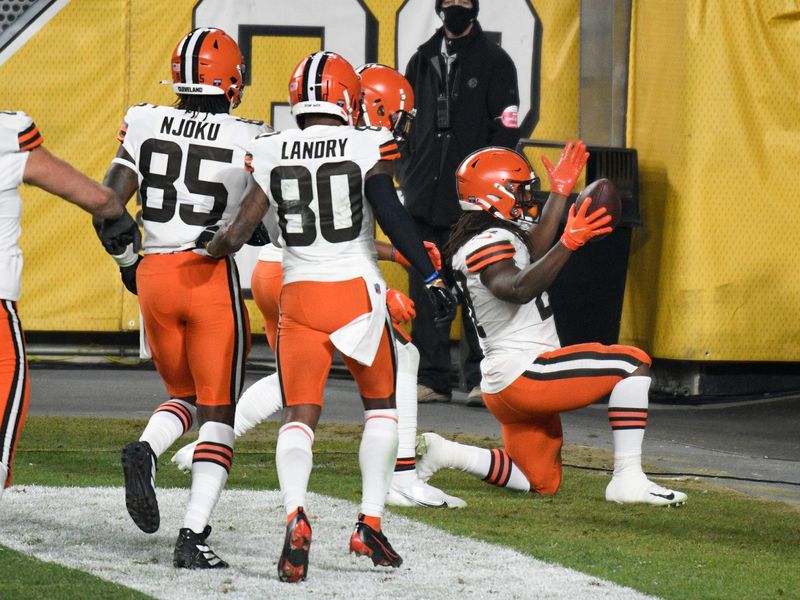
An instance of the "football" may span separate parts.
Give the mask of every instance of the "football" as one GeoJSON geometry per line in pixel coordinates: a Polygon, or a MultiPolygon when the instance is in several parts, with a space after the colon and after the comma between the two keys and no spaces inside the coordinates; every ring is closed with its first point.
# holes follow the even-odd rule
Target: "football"
{"type": "MultiPolygon", "coordinates": [[[[590,196],[592,200],[588,210],[588,214],[594,212],[597,208],[604,207],[612,219],[608,226],[615,227],[619,224],[621,216],[621,200],[617,189],[613,182],[605,178],[594,181],[583,189],[578,196],[575,202],[576,208],[579,209],[584,200],[590,196]]],[[[595,241],[604,238],[606,234],[591,239],[591,241],[595,241]]]]}

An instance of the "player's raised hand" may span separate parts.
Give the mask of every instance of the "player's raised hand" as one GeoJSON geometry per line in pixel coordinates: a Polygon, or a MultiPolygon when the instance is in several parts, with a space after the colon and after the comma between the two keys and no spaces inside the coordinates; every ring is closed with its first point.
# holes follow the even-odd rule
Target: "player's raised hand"
{"type": "Polygon", "coordinates": [[[542,155],[541,160],[548,174],[551,192],[566,196],[571,193],[577,180],[585,166],[589,156],[584,142],[580,140],[574,143],[570,139],[562,151],[558,164],[554,167],[546,157],[542,155]]]}
{"type": "Polygon", "coordinates": [[[610,233],[614,229],[607,225],[612,219],[603,206],[587,215],[591,202],[591,198],[587,197],[578,210],[574,203],[570,208],[564,231],[560,241],[564,246],[573,251],[577,250],[592,238],[610,233]]]}
{"type": "MultiPolygon", "coordinates": [[[[440,271],[442,267],[441,253],[435,243],[428,241],[423,241],[428,256],[436,271],[440,271]]],[[[392,253],[392,260],[406,267],[411,267],[409,261],[398,251],[393,246],[392,253]]]]}
{"type": "Polygon", "coordinates": [[[413,301],[400,291],[388,288],[386,296],[386,301],[390,316],[393,322],[403,324],[407,323],[415,318],[416,314],[413,301]]]}
{"type": "Polygon", "coordinates": [[[450,323],[455,317],[457,306],[457,300],[441,278],[438,277],[426,285],[426,291],[429,298],[434,307],[434,323],[439,324],[450,323]]]}

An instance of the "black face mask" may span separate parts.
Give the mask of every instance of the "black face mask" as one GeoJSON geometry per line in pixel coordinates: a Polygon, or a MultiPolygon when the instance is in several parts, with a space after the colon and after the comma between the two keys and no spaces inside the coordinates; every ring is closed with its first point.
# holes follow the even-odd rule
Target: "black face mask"
{"type": "Polygon", "coordinates": [[[468,27],[474,18],[473,13],[474,9],[470,9],[462,6],[450,6],[441,10],[440,15],[444,23],[445,28],[451,33],[456,36],[460,36],[468,27]]]}

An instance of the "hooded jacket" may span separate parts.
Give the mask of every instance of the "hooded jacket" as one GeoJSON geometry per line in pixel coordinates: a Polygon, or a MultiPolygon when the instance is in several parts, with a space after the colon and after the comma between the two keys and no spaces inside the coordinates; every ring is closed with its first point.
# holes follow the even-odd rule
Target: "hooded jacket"
{"type": "Polygon", "coordinates": [[[399,163],[397,176],[404,195],[406,209],[417,219],[435,227],[449,227],[459,218],[461,210],[458,203],[455,172],[463,158],[476,149],[487,146],[501,146],[513,149],[520,136],[516,126],[504,126],[501,116],[507,108],[520,106],[516,70],[508,54],[484,34],[476,20],[471,31],[466,37],[450,41],[457,57],[450,67],[450,77],[445,81],[446,64],[441,54],[444,29],[440,28],[430,39],[420,46],[409,62],[405,75],[414,90],[417,113],[408,141],[399,163]]]}

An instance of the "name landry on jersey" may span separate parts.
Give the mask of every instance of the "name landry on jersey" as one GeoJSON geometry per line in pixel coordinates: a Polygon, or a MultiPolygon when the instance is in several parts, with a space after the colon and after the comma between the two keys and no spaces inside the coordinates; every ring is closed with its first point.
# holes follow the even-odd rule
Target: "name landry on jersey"
{"type": "Polygon", "coordinates": [[[304,141],[282,142],[281,159],[314,159],[344,156],[348,139],[330,139],[332,140],[304,141]]]}

